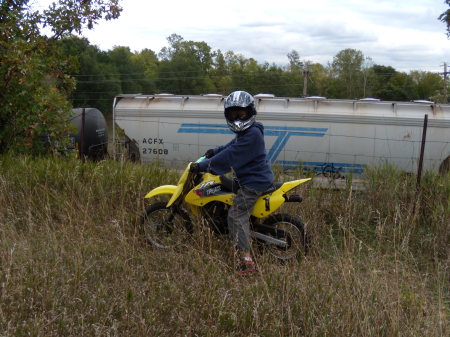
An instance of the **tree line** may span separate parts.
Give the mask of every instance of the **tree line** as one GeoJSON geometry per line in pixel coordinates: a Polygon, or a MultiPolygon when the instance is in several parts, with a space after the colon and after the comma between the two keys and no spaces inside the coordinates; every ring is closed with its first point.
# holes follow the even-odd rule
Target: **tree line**
{"type": "Polygon", "coordinates": [[[111,112],[113,97],[118,94],[143,94],[166,93],[190,95],[212,93],[226,94],[237,89],[246,90],[254,94],[261,93],[270,93],[277,96],[298,97],[304,95],[351,99],[369,97],[385,100],[406,101],[420,99],[444,102],[447,97],[443,92],[444,83],[442,77],[436,73],[421,71],[400,72],[390,66],[376,64],[359,50],[345,49],[336,54],[327,66],[302,59],[298,51],[294,50],[287,53],[286,65],[259,63],[254,59],[231,51],[212,50],[206,42],[188,41],[179,35],[173,34],[167,38],[168,44],[158,53],[148,49],[133,52],[127,46],[118,46],[104,52],[84,38],[70,36],[61,40],[60,45],[65,55],[72,60],[76,70],[72,75],[76,82],[76,87],[70,96],[74,106],[85,107],[96,107],[105,112],[111,112]]]}
{"type": "MultiPolygon", "coordinates": [[[[294,49],[288,52],[285,65],[262,63],[231,51],[212,50],[206,42],[188,41],[179,35],[173,34],[167,38],[168,44],[158,52],[148,49],[132,52],[128,46],[118,46],[104,52],[84,38],[76,37],[86,30],[91,29],[102,19],[111,20],[118,18],[122,10],[119,0],[56,0],[45,10],[34,9],[32,0],[0,0],[0,154],[8,151],[17,152],[40,153],[65,148],[70,130],[71,107],[95,107],[106,113],[111,113],[113,98],[118,94],[142,94],[167,93],[189,95],[211,93],[226,94],[237,89],[246,90],[254,94],[269,93],[279,96],[293,97],[302,95],[349,99],[371,97],[387,100],[401,100],[428,99],[438,102],[447,101],[450,92],[442,93],[443,80],[439,74],[421,71],[401,72],[390,66],[376,64],[359,50],[345,49],[336,54],[327,65],[312,62],[301,58],[300,53],[294,49]],[[42,33],[44,27],[48,33],[42,33]]],[[[449,10],[438,18],[449,26],[449,10]]]]}

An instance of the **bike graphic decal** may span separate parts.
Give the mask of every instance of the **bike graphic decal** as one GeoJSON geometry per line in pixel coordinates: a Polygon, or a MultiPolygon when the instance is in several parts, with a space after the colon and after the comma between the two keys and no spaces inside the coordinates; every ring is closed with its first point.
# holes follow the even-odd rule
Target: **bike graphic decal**
{"type": "Polygon", "coordinates": [[[209,182],[203,184],[196,189],[194,191],[195,194],[200,197],[209,197],[213,196],[226,194],[230,194],[231,192],[224,189],[222,185],[218,183],[214,183],[212,180],[211,185],[209,182]]]}
{"type": "Polygon", "coordinates": [[[210,180],[212,181],[208,181],[203,183],[199,186],[199,189],[202,189],[207,188],[207,187],[215,184],[215,181],[214,180],[210,180]]]}

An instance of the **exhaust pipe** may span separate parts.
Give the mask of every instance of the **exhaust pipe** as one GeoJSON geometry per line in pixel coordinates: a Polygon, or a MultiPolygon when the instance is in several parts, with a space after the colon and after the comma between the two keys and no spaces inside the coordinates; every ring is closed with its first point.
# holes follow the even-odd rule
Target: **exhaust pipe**
{"type": "Polygon", "coordinates": [[[251,230],[250,234],[252,237],[266,242],[266,243],[275,245],[281,247],[285,248],[287,245],[286,241],[275,238],[258,232],[252,231],[251,230]]]}
{"type": "Polygon", "coordinates": [[[288,202],[302,202],[303,199],[302,198],[300,195],[295,194],[295,195],[286,196],[286,195],[284,196],[287,203],[288,202]]]}

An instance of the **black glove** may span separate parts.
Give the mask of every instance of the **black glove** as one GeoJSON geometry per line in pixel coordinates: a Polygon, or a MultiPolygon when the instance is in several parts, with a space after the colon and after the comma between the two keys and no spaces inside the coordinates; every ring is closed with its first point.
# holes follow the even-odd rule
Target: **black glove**
{"type": "Polygon", "coordinates": [[[204,155],[207,159],[208,159],[214,156],[215,152],[214,154],[214,149],[209,149],[209,151],[208,149],[204,155]]]}
{"type": "Polygon", "coordinates": [[[200,172],[200,168],[198,163],[191,163],[190,168],[190,172],[193,173],[198,173],[200,172]]]}

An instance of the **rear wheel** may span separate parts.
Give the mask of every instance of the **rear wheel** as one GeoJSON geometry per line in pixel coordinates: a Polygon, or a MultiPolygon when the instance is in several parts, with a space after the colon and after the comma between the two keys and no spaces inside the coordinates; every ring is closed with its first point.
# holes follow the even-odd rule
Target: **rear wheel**
{"type": "Polygon", "coordinates": [[[158,248],[167,249],[179,246],[188,241],[191,237],[193,231],[193,227],[188,215],[182,209],[168,208],[166,207],[166,203],[160,202],[149,206],[141,217],[140,226],[140,230],[148,243],[158,248]]]}
{"type": "Polygon", "coordinates": [[[305,227],[300,217],[288,214],[273,214],[264,221],[261,227],[261,232],[276,239],[283,241],[285,245],[270,244],[265,242],[264,244],[267,249],[268,253],[277,259],[282,261],[286,261],[294,258],[300,255],[306,254],[310,245],[310,236],[305,232],[305,227]]]}

